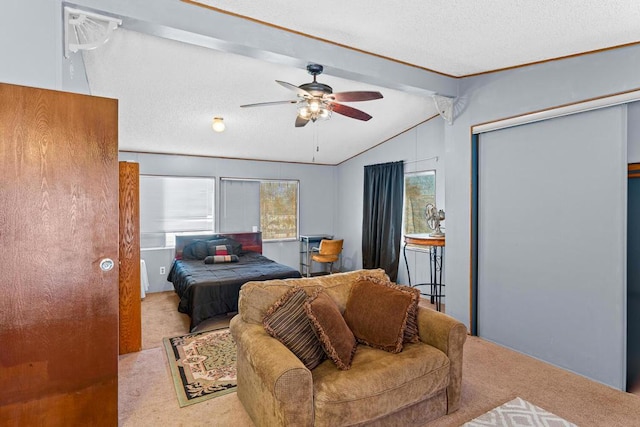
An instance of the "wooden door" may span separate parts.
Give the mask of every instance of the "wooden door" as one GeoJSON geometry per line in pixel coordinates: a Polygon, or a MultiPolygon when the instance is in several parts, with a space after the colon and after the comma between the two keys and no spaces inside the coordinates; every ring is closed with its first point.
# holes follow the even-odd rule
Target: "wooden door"
{"type": "Polygon", "coordinates": [[[0,424],[12,425],[117,425],[118,313],[118,172],[117,149],[117,101],[108,99],[4,84],[0,84],[0,313],[0,424]],[[100,266],[103,259],[113,259],[113,269],[104,272],[100,266]]]}
{"type": "Polygon", "coordinates": [[[119,261],[119,354],[141,351],[141,283],[139,202],[139,164],[131,162],[119,162],[119,261]]]}

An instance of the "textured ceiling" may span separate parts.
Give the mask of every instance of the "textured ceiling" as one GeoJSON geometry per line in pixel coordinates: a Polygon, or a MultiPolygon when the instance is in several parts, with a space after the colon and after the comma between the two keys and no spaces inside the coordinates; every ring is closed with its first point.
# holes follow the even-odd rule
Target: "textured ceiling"
{"type": "Polygon", "coordinates": [[[334,114],[329,120],[310,123],[303,128],[295,128],[296,106],[291,104],[240,109],[243,104],[296,99],[296,94],[277,84],[276,79],[298,85],[312,81],[312,77],[306,71],[135,32],[119,29],[103,47],[83,53],[92,95],[119,98],[120,150],[283,161],[326,164],[337,164],[423,121],[436,113],[433,99],[337,78],[323,74],[317,80],[332,86],[334,92],[372,90],[383,92],[384,99],[348,104],[370,114],[374,118],[365,122],[334,114]],[[212,132],[211,125],[213,116],[223,116],[227,129],[222,133],[212,132]]]}
{"type": "MultiPolygon", "coordinates": [[[[83,53],[91,94],[120,99],[120,150],[325,164],[338,164],[436,115],[434,103],[429,94],[439,90],[423,85],[433,75],[450,82],[456,80],[403,65],[419,74],[418,84],[423,90],[417,91],[394,81],[402,79],[384,66],[362,69],[353,66],[364,57],[375,58],[379,63],[408,64],[451,76],[464,76],[632,43],[640,40],[640,1],[609,1],[575,0],[555,1],[485,0],[461,2],[434,0],[414,0],[401,3],[327,0],[323,2],[289,1],[250,2],[245,0],[189,0],[177,3],[189,19],[202,18],[205,26],[217,16],[241,16],[215,36],[223,40],[227,31],[234,34],[235,52],[249,51],[259,44],[252,29],[267,27],[291,37],[275,38],[283,42],[279,53],[238,54],[226,52],[224,47],[209,48],[174,40],[166,31],[133,31],[136,27],[117,29],[107,44],[83,53]],[[294,128],[296,112],[294,104],[254,108],[239,108],[243,104],[294,99],[296,94],[275,83],[279,79],[297,85],[313,80],[302,68],[310,56],[319,55],[334,63],[334,67],[348,61],[351,73],[325,72],[317,80],[333,87],[334,91],[373,90],[383,92],[384,99],[349,104],[372,115],[373,119],[363,122],[335,114],[329,121],[312,123],[303,128],[294,128]],[[282,62],[273,58],[296,54],[293,41],[300,34],[311,36],[308,41],[324,40],[348,49],[335,56],[325,44],[311,43],[314,49],[304,50],[282,62]],[[213,116],[223,116],[228,127],[224,133],[215,133],[210,129],[213,116]],[[361,79],[360,71],[370,77],[361,79]]],[[[198,35],[198,29],[181,28],[180,33],[198,35]]]]}
{"type": "Polygon", "coordinates": [[[513,0],[487,0],[465,1],[437,0],[407,0],[400,2],[360,0],[325,0],[321,2],[277,0],[262,2],[247,0],[194,0],[193,2],[255,19],[260,21],[412,64],[449,75],[462,76],[586,52],[640,41],[640,0],[539,0],[535,1],[513,0]]]}

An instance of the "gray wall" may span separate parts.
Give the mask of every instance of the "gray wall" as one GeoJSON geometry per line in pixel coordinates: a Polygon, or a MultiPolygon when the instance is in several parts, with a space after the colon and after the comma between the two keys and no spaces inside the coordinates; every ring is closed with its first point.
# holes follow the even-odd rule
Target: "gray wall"
{"type": "MultiPolygon", "coordinates": [[[[470,324],[470,206],[471,158],[470,128],[474,125],[491,121],[636,89],[640,87],[640,74],[636,71],[640,65],[640,46],[629,47],[501,72],[462,80],[460,89],[463,108],[455,119],[453,126],[445,126],[445,142],[447,167],[446,190],[447,216],[447,265],[457,267],[447,269],[447,312],[465,323],[470,324]]],[[[618,219],[611,227],[623,227],[618,219]]],[[[610,285],[623,288],[623,282],[610,285]]],[[[602,306],[603,311],[614,308],[602,306]]],[[[606,328],[612,325],[601,325],[606,328]]]]}
{"type": "MultiPolygon", "coordinates": [[[[335,234],[337,209],[335,205],[337,184],[336,167],[330,166],[237,160],[190,156],[178,156],[142,153],[120,152],[120,161],[132,161],[140,163],[140,174],[184,176],[200,176],[267,179],[294,179],[300,181],[300,210],[299,225],[301,234],[335,234]]],[[[166,274],[160,274],[160,267],[164,267],[167,274],[173,259],[173,249],[155,249],[142,251],[141,257],[145,260],[150,283],[149,293],[173,289],[171,283],[166,281],[166,274]]],[[[276,261],[298,269],[300,244],[296,241],[263,242],[263,254],[276,261]]],[[[216,199],[220,196],[218,179],[216,185],[216,199]]]]}
{"type": "Polygon", "coordinates": [[[11,1],[3,2],[0,17],[0,50],[3,60],[0,66],[0,82],[88,94],[89,90],[81,54],[73,54],[66,60],[63,54],[63,34],[61,22],[62,0],[30,0],[28,1],[11,1]]]}
{"type": "MultiPolygon", "coordinates": [[[[438,116],[428,121],[399,135],[391,140],[372,149],[338,166],[337,179],[339,183],[337,210],[338,214],[337,235],[345,239],[343,254],[344,269],[351,270],[362,268],[362,235],[364,166],[373,164],[397,161],[406,161],[405,172],[436,170],[436,206],[446,211],[445,200],[445,162],[443,126],[445,122],[438,116]]],[[[413,284],[426,282],[429,274],[429,254],[408,251],[407,256],[413,284]]],[[[398,282],[408,284],[404,258],[400,259],[398,282]]],[[[443,225],[446,232],[447,220],[443,225]]]]}
{"type": "MultiPolygon", "coordinates": [[[[465,108],[458,114],[452,127],[445,127],[445,140],[447,164],[446,194],[447,204],[447,265],[456,267],[447,269],[447,313],[470,325],[470,286],[471,260],[470,256],[471,174],[471,158],[470,129],[473,125],[637,89],[640,85],[640,75],[636,72],[640,64],[640,46],[631,46],[624,48],[547,63],[462,80],[460,90],[465,108]]],[[[626,295],[623,301],[601,301],[597,310],[614,313],[597,326],[602,331],[618,331],[626,326],[626,309],[620,317],[620,304],[626,306],[626,295]]],[[[598,355],[591,361],[595,365],[606,365],[614,363],[613,369],[619,372],[625,370],[624,361],[598,355]]],[[[612,277],[606,286],[615,294],[626,294],[625,281],[612,277]]],[[[608,226],[615,230],[626,230],[626,216],[608,218],[608,226]]],[[[592,295],[578,294],[574,297],[582,300],[585,305],[593,305],[592,295]]],[[[626,348],[625,337],[616,339],[614,346],[617,353],[620,348],[626,348]]],[[[557,292],[569,292],[576,286],[572,284],[559,288],[557,292]]],[[[571,260],[575,254],[558,254],[559,263],[566,257],[571,260]]],[[[581,149],[590,151],[593,147],[590,143],[585,143],[581,149]]],[[[582,338],[591,332],[584,329],[579,329],[582,338]]],[[[605,206],[616,213],[621,206],[605,206]]],[[[616,381],[608,384],[619,388],[620,383],[616,381]]],[[[626,272],[626,258],[620,267],[626,272]]],[[[618,253],[624,253],[624,248],[619,248],[618,253]]]]}

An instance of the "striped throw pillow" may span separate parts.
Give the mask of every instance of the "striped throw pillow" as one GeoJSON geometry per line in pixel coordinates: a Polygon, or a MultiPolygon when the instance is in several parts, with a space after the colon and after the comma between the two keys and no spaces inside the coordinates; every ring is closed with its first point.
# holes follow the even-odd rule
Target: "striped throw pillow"
{"type": "Polygon", "coordinates": [[[213,248],[213,255],[230,255],[230,251],[227,246],[228,245],[218,245],[213,248]]]}
{"type": "Polygon", "coordinates": [[[307,368],[311,370],[320,364],[327,357],[322,347],[312,328],[304,308],[304,304],[307,299],[307,295],[303,289],[294,287],[287,292],[269,308],[263,320],[263,325],[267,333],[281,342],[294,354],[300,359],[307,368]]]}
{"type": "Polygon", "coordinates": [[[233,262],[238,262],[239,260],[238,256],[236,255],[214,255],[212,256],[208,256],[204,259],[204,263],[207,264],[228,263],[233,262]]]}

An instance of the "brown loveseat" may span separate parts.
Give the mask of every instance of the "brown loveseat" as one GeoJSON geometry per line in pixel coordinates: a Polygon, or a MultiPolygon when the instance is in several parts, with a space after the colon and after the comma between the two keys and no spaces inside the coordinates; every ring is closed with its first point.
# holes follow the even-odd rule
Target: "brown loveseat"
{"type": "Polygon", "coordinates": [[[339,370],[331,360],[326,360],[311,371],[284,345],[265,331],[262,320],[269,307],[293,286],[303,287],[309,295],[319,286],[334,300],[343,313],[353,281],[365,274],[385,278],[384,270],[361,270],[309,278],[248,282],[240,290],[239,313],[231,321],[230,327],[237,344],[237,395],[254,422],[258,426],[293,426],[414,425],[432,420],[457,410],[460,402],[463,346],[467,331],[463,324],[442,313],[419,307],[418,313],[419,343],[405,344],[402,352],[395,354],[363,345],[358,345],[350,370],[339,370]]]}

